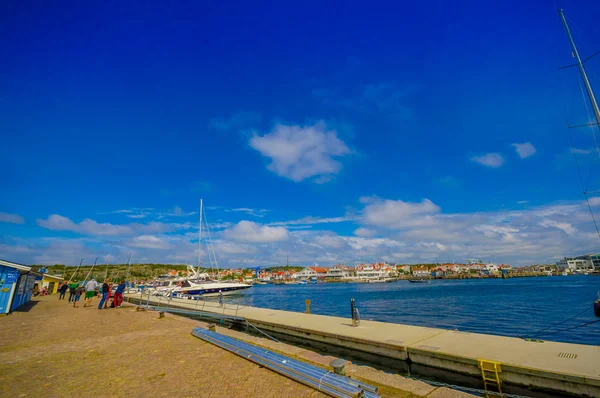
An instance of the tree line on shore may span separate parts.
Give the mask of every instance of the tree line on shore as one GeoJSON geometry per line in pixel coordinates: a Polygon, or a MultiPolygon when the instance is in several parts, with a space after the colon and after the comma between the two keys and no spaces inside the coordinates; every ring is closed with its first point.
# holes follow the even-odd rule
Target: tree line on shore
{"type": "MultiPolygon", "coordinates": [[[[149,279],[154,278],[160,275],[166,274],[170,271],[185,271],[188,267],[184,264],[132,264],[128,266],[127,264],[96,264],[91,273],[92,265],[83,265],[79,267],[60,264],[53,265],[32,265],[32,270],[37,271],[44,268],[48,274],[56,275],[60,275],[66,280],[84,280],[88,274],[98,280],[107,277],[115,281],[128,277],[130,279],[149,279]]],[[[265,268],[259,268],[270,272],[287,271],[298,271],[306,268],[301,266],[276,266],[265,268]]],[[[200,272],[205,272],[209,273],[214,270],[210,268],[200,267],[200,272]]],[[[241,268],[254,273],[255,267],[241,268]]],[[[233,275],[227,275],[224,279],[237,277],[233,275]]]]}

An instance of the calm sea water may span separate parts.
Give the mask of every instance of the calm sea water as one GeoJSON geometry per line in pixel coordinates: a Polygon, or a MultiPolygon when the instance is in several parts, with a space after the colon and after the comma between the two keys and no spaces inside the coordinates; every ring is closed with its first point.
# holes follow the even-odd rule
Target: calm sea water
{"type": "Polygon", "coordinates": [[[554,332],[598,319],[593,315],[593,304],[600,289],[600,276],[566,276],[555,277],[467,280],[433,280],[428,284],[412,284],[405,280],[391,283],[367,284],[261,285],[257,285],[232,300],[251,306],[301,312],[305,311],[305,299],[311,299],[311,312],[317,314],[350,317],[350,298],[354,297],[363,320],[371,320],[509,336],[526,336],[541,339],[595,345],[600,345],[600,322],[573,330],[556,333],[554,332]],[[563,321],[561,325],[541,332],[537,332],[563,321]]]}

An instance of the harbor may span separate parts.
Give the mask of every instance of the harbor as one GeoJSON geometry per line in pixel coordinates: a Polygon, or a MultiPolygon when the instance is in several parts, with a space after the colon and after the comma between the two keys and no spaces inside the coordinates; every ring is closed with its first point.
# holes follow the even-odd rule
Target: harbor
{"type": "MultiPolygon", "coordinates": [[[[126,304],[123,308],[99,313],[94,309],[75,309],[51,295],[36,299],[8,317],[2,318],[2,331],[11,337],[0,342],[0,396],[72,396],[74,391],[84,388],[87,395],[104,397],[113,396],[151,396],[160,397],[183,396],[242,397],[246,396],[319,398],[327,395],[197,338],[191,332],[196,328],[207,328],[207,323],[168,314],[162,318],[154,311],[137,311],[135,306],[126,304]]],[[[445,398],[466,398],[472,395],[389,374],[364,366],[348,363],[345,368],[352,379],[367,381],[375,385],[382,396],[392,398],[416,397],[445,398]]],[[[249,335],[224,328],[216,328],[219,334],[271,350],[323,369],[331,369],[328,364],[335,358],[321,355],[313,351],[249,335]]]]}
{"type": "Polygon", "coordinates": [[[4,178],[0,210],[0,397],[417,398],[600,398],[600,109],[595,91],[600,83],[599,2],[567,5],[567,9],[523,2],[383,2],[379,3],[173,2],[168,3],[86,2],[74,5],[25,1],[0,3],[4,30],[0,121],[4,134],[0,157],[4,178]]]}
{"type": "Polygon", "coordinates": [[[404,363],[438,369],[464,375],[481,376],[481,371],[478,360],[500,364],[502,370],[499,376],[503,384],[556,393],[594,397],[600,395],[600,346],[529,340],[449,330],[361,320],[359,325],[354,327],[351,319],[345,318],[224,304],[212,301],[154,297],[139,295],[128,295],[129,300],[158,310],[172,308],[216,314],[226,317],[243,318],[265,332],[287,337],[292,341],[301,341],[343,349],[384,359],[402,369],[404,363]]]}

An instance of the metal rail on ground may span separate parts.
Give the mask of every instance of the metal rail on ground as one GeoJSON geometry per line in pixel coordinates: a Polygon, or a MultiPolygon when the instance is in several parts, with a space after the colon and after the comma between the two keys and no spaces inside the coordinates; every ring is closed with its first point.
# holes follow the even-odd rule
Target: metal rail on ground
{"type": "Polygon", "coordinates": [[[245,342],[212,331],[198,328],[192,330],[193,335],[243,357],[272,370],[332,396],[341,398],[356,397],[375,398],[379,397],[376,387],[342,376],[285,356],[266,350],[245,342]]]}

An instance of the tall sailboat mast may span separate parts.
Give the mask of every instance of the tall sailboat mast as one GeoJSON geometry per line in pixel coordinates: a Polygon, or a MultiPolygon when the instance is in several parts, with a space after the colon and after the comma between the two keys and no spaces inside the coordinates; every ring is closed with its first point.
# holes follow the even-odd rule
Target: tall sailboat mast
{"type": "Polygon", "coordinates": [[[596,123],[600,128],[600,111],[597,103],[590,83],[585,70],[584,66],[577,49],[574,41],[568,24],[563,10],[561,8],[558,12],[565,29],[575,58],[584,84],[596,119],[596,123]]]}
{"type": "Polygon", "coordinates": [[[197,263],[198,261],[197,269],[198,267],[197,274],[198,275],[200,274],[201,256],[201,251],[202,231],[202,226],[203,218],[202,220],[203,214],[203,201],[201,197],[200,202],[200,206],[199,225],[199,230],[198,249],[198,253],[197,257],[198,257],[197,263]]]}

